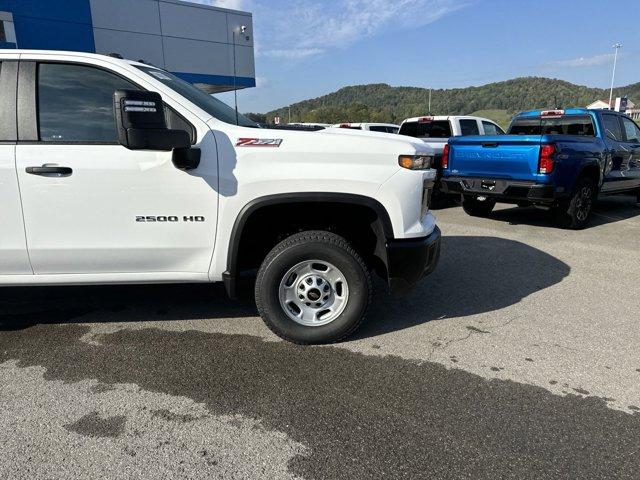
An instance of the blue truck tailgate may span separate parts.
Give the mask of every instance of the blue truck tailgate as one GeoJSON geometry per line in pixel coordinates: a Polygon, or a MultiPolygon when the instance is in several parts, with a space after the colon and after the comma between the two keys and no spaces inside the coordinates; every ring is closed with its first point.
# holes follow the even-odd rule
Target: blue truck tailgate
{"type": "Polygon", "coordinates": [[[451,138],[449,142],[450,146],[448,174],[454,176],[485,177],[524,180],[537,180],[539,155],[542,135],[499,135],[497,136],[464,136],[451,138]]]}

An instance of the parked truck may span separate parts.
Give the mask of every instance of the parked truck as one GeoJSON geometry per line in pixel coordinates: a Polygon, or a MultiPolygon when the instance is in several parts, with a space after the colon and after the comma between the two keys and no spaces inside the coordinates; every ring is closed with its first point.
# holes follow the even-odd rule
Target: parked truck
{"type": "Polygon", "coordinates": [[[455,137],[449,140],[442,159],[443,174],[442,185],[445,192],[463,196],[462,204],[468,215],[487,216],[498,202],[513,203],[521,206],[536,205],[552,209],[560,226],[577,230],[586,226],[595,200],[600,195],[625,194],[640,195],[640,130],[630,117],[610,110],[592,110],[576,108],[564,110],[528,111],[514,117],[506,135],[455,137]]]}
{"type": "Polygon", "coordinates": [[[456,136],[483,135],[501,135],[505,132],[495,123],[489,119],[475,116],[451,115],[427,116],[409,118],[402,121],[398,134],[421,139],[430,147],[434,149],[434,167],[437,173],[432,202],[433,206],[445,206],[448,202],[440,187],[440,182],[443,172],[441,162],[442,154],[449,138],[456,136]]]}
{"type": "Polygon", "coordinates": [[[402,295],[436,267],[440,249],[440,232],[428,207],[435,173],[430,167],[433,153],[425,144],[407,138],[337,129],[309,132],[265,129],[169,72],[146,64],[99,55],[71,52],[0,50],[0,286],[204,282],[224,282],[230,296],[235,297],[244,286],[254,284],[255,302],[266,324],[283,339],[303,344],[333,342],[347,337],[362,323],[372,294],[370,271],[382,275],[392,293],[402,295]]]}

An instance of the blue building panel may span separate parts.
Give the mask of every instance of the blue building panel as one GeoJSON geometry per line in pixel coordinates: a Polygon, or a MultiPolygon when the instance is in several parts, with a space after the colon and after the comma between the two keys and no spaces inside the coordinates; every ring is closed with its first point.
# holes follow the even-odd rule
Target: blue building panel
{"type": "Polygon", "coordinates": [[[0,0],[0,13],[9,12],[0,21],[9,22],[11,32],[16,33],[0,43],[0,48],[38,49],[88,52],[105,54],[113,52],[135,60],[142,59],[172,71],[185,80],[205,86],[209,92],[255,87],[255,70],[253,52],[252,14],[176,0],[0,0]],[[231,34],[242,27],[245,33],[241,36],[231,34]]]}
{"type": "Polygon", "coordinates": [[[95,46],[92,26],[86,24],[62,22],[37,18],[18,16],[14,15],[14,22],[16,37],[20,48],[27,49],[44,49],[46,44],[46,49],[55,50],[78,51],[95,53],[95,46]]]}
{"type": "Polygon", "coordinates": [[[92,24],[91,10],[89,0],[64,0],[60,1],[52,0],[4,0],[5,5],[8,4],[8,8],[2,8],[0,2],[0,10],[12,11],[15,20],[16,16],[44,19],[61,22],[66,22],[79,23],[91,26],[92,24]]]}

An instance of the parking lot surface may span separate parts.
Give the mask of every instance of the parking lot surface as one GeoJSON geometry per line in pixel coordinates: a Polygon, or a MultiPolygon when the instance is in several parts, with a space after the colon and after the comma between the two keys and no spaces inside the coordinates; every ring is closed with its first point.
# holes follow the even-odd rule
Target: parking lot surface
{"type": "Polygon", "coordinates": [[[367,324],[349,342],[327,347],[300,347],[280,341],[261,323],[253,306],[226,300],[222,288],[197,285],[17,288],[0,289],[0,478],[382,478],[638,478],[640,466],[640,209],[629,196],[600,201],[590,228],[576,232],[554,228],[546,211],[501,206],[487,219],[471,218],[456,206],[435,212],[444,236],[441,262],[436,271],[406,298],[392,299],[377,285],[367,324]]]}

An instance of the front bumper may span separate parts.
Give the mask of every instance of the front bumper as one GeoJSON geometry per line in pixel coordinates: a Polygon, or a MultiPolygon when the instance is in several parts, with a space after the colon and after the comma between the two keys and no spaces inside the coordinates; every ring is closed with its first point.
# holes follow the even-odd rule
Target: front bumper
{"type": "Polygon", "coordinates": [[[439,260],[441,241],[441,233],[437,225],[431,234],[426,237],[402,240],[393,240],[387,241],[386,249],[388,282],[391,292],[395,295],[401,296],[406,293],[421,279],[432,272],[436,267],[439,260]]]}
{"type": "Polygon", "coordinates": [[[531,181],[523,181],[503,179],[472,178],[470,177],[446,177],[441,180],[440,185],[443,192],[449,194],[458,194],[484,196],[496,199],[502,201],[542,203],[553,203],[556,199],[556,191],[552,185],[538,183],[531,181]]]}

